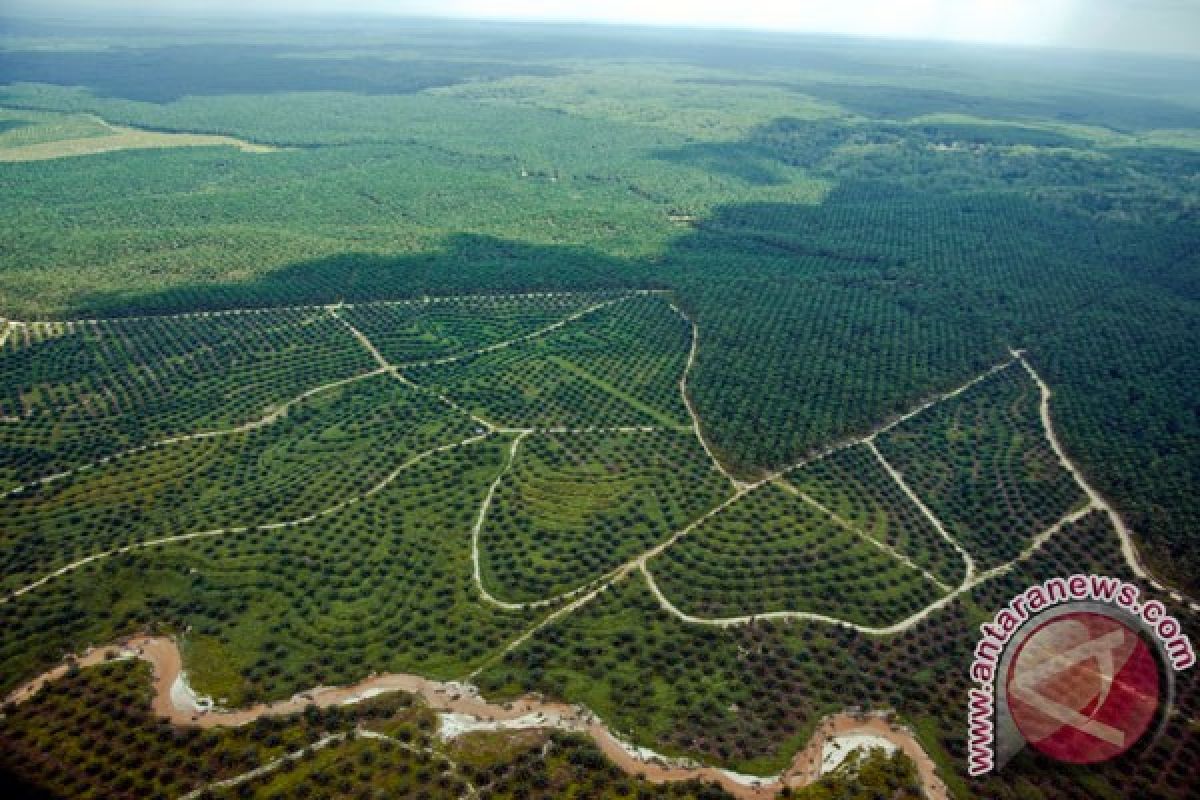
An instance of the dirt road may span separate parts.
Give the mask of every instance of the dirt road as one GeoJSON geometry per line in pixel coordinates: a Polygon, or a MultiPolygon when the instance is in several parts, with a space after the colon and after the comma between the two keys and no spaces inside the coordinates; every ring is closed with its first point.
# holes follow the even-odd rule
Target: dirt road
{"type": "MultiPolygon", "coordinates": [[[[382,693],[400,691],[420,696],[434,711],[461,714],[488,721],[525,719],[528,727],[586,733],[616,766],[631,775],[637,775],[655,783],[697,780],[715,782],[740,800],[762,800],[775,797],[784,787],[800,787],[812,783],[819,775],[823,746],[833,738],[850,734],[870,734],[889,741],[915,761],[923,789],[931,800],[948,800],[947,789],[936,773],[936,766],[909,731],[879,715],[839,714],[824,718],[806,747],[798,753],[782,775],[759,778],[661,756],[627,744],[586,708],[550,702],[529,695],[505,704],[488,703],[468,684],[436,681],[410,674],[380,674],[348,687],[317,687],[282,701],[233,710],[201,710],[184,687],[182,657],[174,639],[142,636],[83,653],[75,662],[80,668],[102,664],[112,656],[141,658],[153,666],[153,712],[178,726],[207,728],[244,726],[263,716],[275,716],[299,713],[312,704],[322,708],[358,702],[382,693]]],[[[13,691],[5,702],[23,703],[48,683],[64,676],[70,667],[64,663],[13,691]]]]}

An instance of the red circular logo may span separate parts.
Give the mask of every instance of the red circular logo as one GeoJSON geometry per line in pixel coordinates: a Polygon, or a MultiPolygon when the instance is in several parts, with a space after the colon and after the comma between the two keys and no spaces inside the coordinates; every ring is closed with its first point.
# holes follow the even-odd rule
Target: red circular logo
{"type": "Polygon", "coordinates": [[[1098,613],[1076,612],[1059,616],[1040,625],[1021,643],[1010,664],[1005,684],[1011,716],[1025,740],[1044,754],[1061,761],[1086,764],[1108,760],[1130,749],[1145,734],[1159,706],[1159,677],[1157,661],[1142,637],[1117,619],[1098,613]]]}

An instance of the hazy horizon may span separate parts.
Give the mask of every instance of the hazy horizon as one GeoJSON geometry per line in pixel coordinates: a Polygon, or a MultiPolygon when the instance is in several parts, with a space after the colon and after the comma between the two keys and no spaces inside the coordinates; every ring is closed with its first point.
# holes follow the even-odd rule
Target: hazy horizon
{"type": "Polygon", "coordinates": [[[9,0],[1,13],[35,19],[95,19],[97,15],[134,13],[141,19],[181,17],[279,19],[324,16],[380,15],[448,19],[596,23],[659,27],[753,30],[786,33],[838,34],[906,40],[1110,50],[1200,57],[1200,4],[1182,0],[892,0],[843,0],[834,7],[806,0],[753,2],[736,6],[711,0],[667,0],[652,5],[625,0],[567,3],[556,0],[517,0],[500,4],[483,0],[346,0],[262,0],[251,4],[226,0],[119,0],[110,3],[99,0],[9,0]]]}

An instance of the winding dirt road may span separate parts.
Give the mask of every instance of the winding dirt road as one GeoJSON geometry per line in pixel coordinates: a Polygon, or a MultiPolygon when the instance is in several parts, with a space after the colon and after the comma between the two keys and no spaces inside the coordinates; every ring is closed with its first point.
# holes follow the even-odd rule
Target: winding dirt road
{"type": "MultiPolygon", "coordinates": [[[[498,655],[516,649],[538,631],[590,602],[614,583],[640,570],[660,606],[680,619],[693,624],[726,627],[766,619],[805,619],[843,626],[877,636],[905,631],[983,582],[1005,573],[1030,557],[1063,528],[1093,512],[1104,512],[1117,530],[1125,560],[1136,575],[1181,602],[1185,596],[1156,581],[1140,561],[1131,533],[1115,509],[1088,483],[1057,438],[1050,410],[1051,391],[1020,350],[1012,350],[1010,359],[858,437],[836,443],[803,460],[752,483],[738,480],[722,466],[705,440],[700,419],[688,396],[687,381],[698,351],[698,329],[694,322],[672,303],[672,308],[692,326],[692,344],[679,386],[695,434],[717,469],[730,480],[734,490],[730,497],[659,544],[586,585],[560,596],[522,604],[503,603],[486,592],[480,573],[479,537],[496,489],[511,467],[522,439],[537,429],[503,429],[472,415],[485,433],[422,453],[399,466],[383,482],[363,493],[307,517],[259,526],[255,529],[274,529],[298,525],[338,511],[383,489],[412,464],[437,452],[479,441],[498,431],[516,435],[505,468],[489,488],[472,533],[473,578],[483,599],[503,608],[520,609],[547,606],[570,599],[508,645],[498,655]],[[816,613],[784,611],[719,619],[698,618],[683,613],[665,597],[653,579],[648,563],[703,523],[765,484],[783,478],[788,472],[858,443],[868,446],[894,481],[963,557],[967,570],[962,584],[911,616],[886,627],[871,627],[816,613]],[[979,574],[971,557],[884,458],[875,444],[876,437],[943,401],[949,400],[1018,361],[1039,387],[1041,423],[1048,441],[1062,464],[1088,496],[1088,504],[1067,514],[1035,537],[1015,559],[979,574]]],[[[878,717],[841,714],[827,718],[807,746],[781,775],[758,779],[700,765],[680,762],[630,747],[587,710],[528,697],[502,706],[487,703],[468,685],[432,681],[415,675],[377,675],[351,687],[318,687],[281,702],[232,711],[204,711],[190,704],[179,705],[182,666],[177,646],[168,639],[137,638],[123,645],[155,666],[154,711],[179,725],[213,726],[241,725],[263,716],[299,712],[310,704],[326,706],[361,700],[373,693],[403,691],[421,695],[433,709],[489,721],[535,720],[532,726],[586,732],[622,770],[659,782],[697,779],[714,781],[739,798],[771,798],[783,787],[811,784],[819,770],[822,746],[829,738],[855,732],[884,737],[915,760],[927,795],[935,800],[948,797],[933,764],[910,733],[878,717]]],[[[447,363],[512,345],[551,332],[576,319],[639,294],[656,293],[647,291],[624,294],[584,309],[543,329],[466,354],[409,365],[391,365],[370,340],[336,312],[343,306],[322,307],[341,320],[378,363],[379,369],[314,388],[240,428],[174,437],[96,462],[101,464],[131,452],[172,443],[250,430],[277,420],[292,405],[320,391],[387,372],[414,388],[432,391],[409,381],[400,371],[402,367],[447,363]]],[[[84,558],[0,599],[3,603],[93,561],[141,548],[248,530],[244,527],[192,533],[130,545],[84,558]]],[[[15,691],[9,699],[17,703],[27,699],[39,686],[64,674],[66,666],[48,672],[15,691]]],[[[106,659],[103,649],[85,654],[80,664],[94,664],[106,659]]],[[[39,481],[55,480],[93,465],[39,481]]],[[[588,429],[563,429],[545,432],[574,432],[588,429]]],[[[3,336],[12,330],[13,323],[4,325],[3,336]]],[[[1200,605],[1188,600],[1191,609],[1200,611],[1200,605]]],[[[448,397],[440,399],[461,411],[448,397]]],[[[626,428],[630,433],[651,428],[626,428]]]]}
{"type": "Polygon", "coordinates": [[[693,431],[708,456],[718,471],[727,478],[737,491],[746,488],[750,485],[740,480],[727,470],[717,457],[703,433],[700,418],[692,403],[688,389],[688,379],[696,360],[699,347],[699,330],[696,322],[674,303],[670,303],[670,307],[691,327],[691,343],[687,360],[679,382],[680,393],[691,420],[693,431]]]}
{"type": "Polygon", "coordinates": [[[1134,574],[1160,591],[1168,594],[1177,602],[1186,603],[1193,612],[1200,612],[1200,604],[1180,591],[1167,586],[1155,579],[1142,562],[1131,531],[1115,508],[1089,483],[1076,463],[1070,458],[1058,437],[1053,422],[1050,405],[1052,393],[1049,387],[1027,359],[1024,350],[1011,349],[1014,359],[1018,360],[1039,388],[1040,394],[1039,412],[1048,442],[1063,466],[1089,498],[1092,506],[1106,513],[1118,535],[1125,561],[1134,574]]]}
{"type": "MultiPolygon", "coordinates": [[[[889,741],[915,761],[923,789],[931,800],[949,800],[946,787],[936,773],[936,767],[909,730],[879,715],[837,714],[823,720],[804,749],[798,752],[787,769],[780,775],[758,778],[656,754],[627,744],[586,708],[544,701],[530,695],[506,704],[487,703],[469,684],[436,681],[409,674],[380,674],[349,687],[317,687],[286,700],[242,709],[203,711],[185,700],[187,693],[179,691],[183,674],[181,653],[173,639],[161,637],[134,637],[108,647],[92,649],[73,661],[80,668],[103,664],[112,656],[140,658],[153,665],[153,712],[175,725],[205,728],[243,726],[261,717],[296,714],[313,705],[323,708],[359,702],[382,693],[403,692],[420,696],[433,711],[464,715],[482,721],[508,721],[521,727],[585,733],[624,772],[658,783],[698,780],[714,782],[741,800],[762,800],[775,797],[783,788],[807,786],[819,777],[823,746],[834,738],[850,734],[870,734],[889,741]]],[[[49,682],[62,678],[70,667],[66,663],[45,673],[12,692],[5,701],[17,704],[27,701],[49,682]]],[[[341,741],[333,736],[325,744],[341,741]]],[[[272,762],[259,770],[275,768],[272,762]]]]}
{"type": "MultiPolygon", "coordinates": [[[[563,615],[585,604],[614,582],[624,579],[635,570],[639,570],[661,608],[684,622],[713,627],[732,627],[751,623],[757,620],[803,620],[841,626],[871,635],[892,635],[910,629],[985,581],[1006,573],[1036,554],[1044,544],[1064,527],[1097,510],[1107,511],[1112,516],[1111,507],[1095,502],[1095,492],[1087,492],[1091,500],[1086,506],[1068,513],[1033,538],[1023,551],[1010,561],[981,573],[970,555],[881,453],[875,443],[877,437],[940,403],[958,396],[990,377],[1020,362],[1029,370],[1021,354],[1014,350],[1011,358],[992,367],[951,390],[928,399],[902,415],[884,423],[864,435],[834,444],[808,458],[752,483],[735,482],[736,490],[730,497],[660,543],[589,584],[559,596],[527,604],[504,604],[492,597],[483,587],[478,565],[477,535],[473,534],[474,577],[483,597],[503,607],[526,608],[577,598],[567,606],[560,608],[506,648],[506,653],[563,615]],[[867,446],[885,470],[941,535],[962,557],[967,570],[959,586],[950,588],[930,577],[947,591],[943,596],[908,617],[886,626],[868,626],[831,615],[805,611],[773,611],[718,618],[697,617],[686,613],[673,604],[657,584],[649,567],[650,562],[711,518],[721,514],[748,494],[770,483],[783,479],[787,473],[826,457],[837,451],[859,445],[867,446]]],[[[1048,388],[1037,378],[1042,394],[1044,430],[1053,447],[1057,442],[1048,412],[1048,388]]],[[[476,528],[481,527],[492,497],[490,492],[483,504],[476,528]]],[[[817,504],[837,521],[836,515],[817,504]]],[[[1072,475],[1080,477],[1077,469],[1070,469],[1072,475]]],[[[1059,447],[1055,447],[1061,458],[1066,458],[1059,447]]]]}
{"type": "Polygon", "coordinates": [[[429,449],[413,456],[394,469],[380,481],[363,492],[328,507],[300,517],[276,522],[246,526],[235,526],[187,533],[133,543],[90,555],[63,566],[32,583],[17,589],[0,598],[0,604],[4,604],[38,588],[58,577],[65,575],[93,562],[139,550],[199,539],[241,533],[254,530],[265,531],[296,527],[339,512],[384,490],[406,470],[418,463],[438,453],[470,445],[483,440],[490,434],[484,433],[463,440],[429,449]]]}
{"type": "MultiPolygon", "coordinates": [[[[0,598],[0,605],[13,600],[85,565],[136,550],[257,529],[270,530],[297,526],[337,512],[377,493],[391,483],[401,472],[429,455],[478,441],[488,433],[498,430],[494,424],[462,408],[451,399],[433,390],[415,383],[402,374],[399,367],[390,363],[367,336],[338,313],[346,304],[317,306],[342,323],[378,365],[376,369],[314,387],[274,408],[262,417],[232,428],[179,435],[126,450],[57,474],[45,476],[7,491],[0,498],[20,493],[36,486],[57,481],[143,451],[190,441],[245,433],[271,424],[284,417],[291,407],[319,393],[382,374],[389,374],[406,386],[431,394],[453,409],[469,417],[483,429],[484,433],[460,442],[427,451],[403,463],[381,482],[364,493],[303,517],[259,525],[229,527],[193,532],[139,542],[92,554],[55,570],[39,579],[0,598]]],[[[528,334],[445,359],[453,361],[509,347],[520,342],[543,336],[587,315],[636,296],[658,294],[652,290],[636,290],[592,305],[528,334]]],[[[587,587],[581,587],[559,597],[535,602],[534,607],[546,606],[577,594],[587,587]]],[[[233,314],[252,313],[246,309],[227,312],[200,312],[192,316],[226,313],[233,314]]],[[[3,334],[6,338],[15,323],[5,321],[3,334]]]]}
{"type": "Polygon", "coordinates": [[[188,442],[248,433],[268,426],[284,418],[292,407],[314,396],[331,390],[387,373],[385,369],[381,368],[333,381],[311,388],[272,408],[263,416],[229,428],[176,435],[135,447],[123,450],[71,469],[37,478],[7,491],[3,496],[11,496],[45,484],[56,482],[77,474],[88,471],[141,452],[188,442]]]}
{"type": "Polygon", "coordinates": [[[554,599],[545,599],[532,604],[515,603],[503,601],[493,595],[487,590],[482,578],[480,537],[496,491],[503,480],[509,473],[514,465],[520,444],[528,434],[523,432],[515,437],[509,449],[504,467],[490,485],[480,507],[471,532],[471,552],[473,581],[480,596],[488,603],[506,610],[520,610],[524,608],[544,606],[553,603],[554,599]]]}

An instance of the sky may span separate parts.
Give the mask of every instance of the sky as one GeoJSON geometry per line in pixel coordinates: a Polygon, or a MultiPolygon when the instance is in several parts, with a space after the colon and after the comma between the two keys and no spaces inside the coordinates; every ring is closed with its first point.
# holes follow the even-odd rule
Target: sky
{"type": "Polygon", "coordinates": [[[941,39],[966,42],[1077,47],[1200,55],[1200,0],[599,0],[329,0],[0,0],[0,7],[35,17],[79,11],[134,11],[158,14],[176,12],[214,16],[225,14],[375,13],[491,19],[560,20],[687,26],[724,27],[851,34],[911,39],[941,39]]]}

